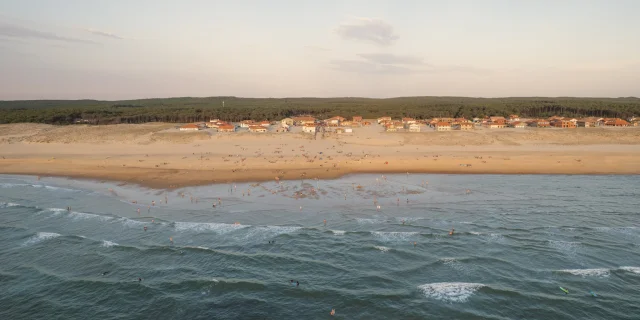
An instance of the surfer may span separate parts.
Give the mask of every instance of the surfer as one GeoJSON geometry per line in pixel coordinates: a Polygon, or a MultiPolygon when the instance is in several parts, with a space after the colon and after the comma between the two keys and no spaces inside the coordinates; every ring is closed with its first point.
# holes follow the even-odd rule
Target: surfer
{"type": "Polygon", "coordinates": [[[299,281],[296,281],[296,287],[299,287],[299,281]]]}
{"type": "Polygon", "coordinates": [[[71,208],[69,207],[67,207],[67,211],[70,212],[71,210],[71,208]]]}
{"type": "Polygon", "coordinates": [[[456,229],[452,228],[449,234],[450,236],[454,235],[455,230],[456,229]]]}
{"type": "Polygon", "coordinates": [[[142,280],[142,278],[138,278],[138,282],[141,282],[142,280]]]}

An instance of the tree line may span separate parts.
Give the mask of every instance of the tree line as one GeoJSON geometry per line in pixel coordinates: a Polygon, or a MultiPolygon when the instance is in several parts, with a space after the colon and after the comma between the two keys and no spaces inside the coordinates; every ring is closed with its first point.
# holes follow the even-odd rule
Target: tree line
{"type": "Polygon", "coordinates": [[[469,118],[489,116],[506,116],[513,114],[529,118],[542,118],[555,115],[569,117],[615,117],[624,118],[640,115],[640,99],[635,97],[621,98],[543,98],[539,97],[503,98],[427,97],[407,97],[384,99],[354,98],[287,98],[273,99],[226,97],[210,97],[208,98],[181,98],[110,101],[84,100],[54,100],[0,101],[0,123],[12,123],[31,122],[63,125],[76,123],[105,124],[158,122],[181,123],[207,121],[212,118],[233,122],[249,119],[256,120],[278,120],[299,115],[309,115],[322,119],[338,115],[348,118],[358,115],[368,118],[376,118],[382,116],[390,116],[394,118],[409,117],[420,119],[439,117],[462,117],[469,118]]]}

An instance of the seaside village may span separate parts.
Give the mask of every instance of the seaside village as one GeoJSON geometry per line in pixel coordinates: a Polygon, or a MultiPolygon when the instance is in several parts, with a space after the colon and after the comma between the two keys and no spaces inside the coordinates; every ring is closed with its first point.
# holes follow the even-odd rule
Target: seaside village
{"type": "Polygon", "coordinates": [[[618,118],[569,118],[554,116],[547,119],[527,119],[521,118],[517,115],[511,115],[507,117],[497,116],[470,119],[460,118],[438,118],[419,120],[412,118],[393,119],[387,116],[372,120],[365,120],[360,116],[354,116],[350,119],[338,116],[323,120],[320,120],[310,116],[302,116],[283,119],[279,121],[264,121],[244,120],[238,123],[231,123],[212,118],[208,123],[192,123],[176,128],[183,131],[214,130],[218,132],[240,132],[263,133],[271,132],[282,133],[295,131],[312,134],[322,133],[349,134],[358,128],[370,126],[374,123],[380,126],[385,132],[411,132],[492,129],[501,129],[508,128],[521,129],[533,127],[538,128],[576,128],[581,127],[585,128],[604,127],[638,127],[640,123],[640,118],[633,117],[626,120],[618,118]]]}

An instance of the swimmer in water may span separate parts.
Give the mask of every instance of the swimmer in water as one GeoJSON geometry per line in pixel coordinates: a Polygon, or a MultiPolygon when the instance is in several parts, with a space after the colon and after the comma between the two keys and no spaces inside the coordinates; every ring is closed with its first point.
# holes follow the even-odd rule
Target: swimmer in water
{"type": "Polygon", "coordinates": [[[173,246],[174,242],[173,239],[171,238],[173,237],[168,238],[170,239],[170,242],[173,246]]]}
{"type": "Polygon", "coordinates": [[[104,272],[103,271],[102,276],[104,276],[110,272],[108,271],[104,272]]]}
{"type": "Polygon", "coordinates": [[[138,282],[141,282],[142,280],[142,278],[138,278],[138,282]]]}
{"type": "Polygon", "coordinates": [[[138,208],[137,211],[138,214],[140,214],[140,208],[138,208]]]}
{"type": "Polygon", "coordinates": [[[405,221],[406,220],[402,219],[402,225],[405,225],[405,221]]]}
{"type": "Polygon", "coordinates": [[[144,231],[147,231],[147,226],[144,226],[144,231]]]}
{"type": "Polygon", "coordinates": [[[450,236],[454,235],[454,233],[455,229],[453,227],[449,234],[450,236]]]}
{"type": "Polygon", "coordinates": [[[326,219],[325,218],[323,221],[324,225],[325,227],[327,223],[326,219]]]}
{"type": "Polygon", "coordinates": [[[413,244],[415,248],[417,246],[417,242],[415,242],[413,244]]]}
{"type": "Polygon", "coordinates": [[[332,309],[330,313],[330,316],[334,316],[335,314],[335,309],[332,309]]]}
{"type": "Polygon", "coordinates": [[[71,208],[69,207],[67,207],[67,211],[70,212],[71,210],[71,208]]]}
{"type": "Polygon", "coordinates": [[[296,281],[296,287],[299,287],[299,281],[296,281]]]}

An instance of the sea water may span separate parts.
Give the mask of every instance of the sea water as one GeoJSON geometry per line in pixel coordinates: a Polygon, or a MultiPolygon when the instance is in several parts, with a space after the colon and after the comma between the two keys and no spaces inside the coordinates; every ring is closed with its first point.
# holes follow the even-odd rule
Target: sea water
{"type": "Polygon", "coordinates": [[[329,181],[306,180],[277,182],[222,184],[165,191],[113,183],[19,176],[0,176],[0,319],[325,319],[333,308],[341,319],[640,319],[640,176],[442,175],[355,175],[329,181]],[[290,286],[290,280],[299,281],[300,286],[290,286]]]}

